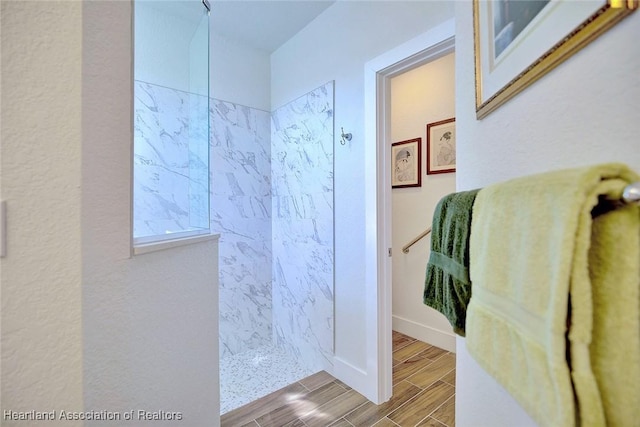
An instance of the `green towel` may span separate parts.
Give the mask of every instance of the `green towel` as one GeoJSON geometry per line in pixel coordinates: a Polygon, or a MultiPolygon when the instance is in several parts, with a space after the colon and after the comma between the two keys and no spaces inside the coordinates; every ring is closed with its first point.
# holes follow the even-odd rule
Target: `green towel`
{"type": "Polygon", "coordinates": [[[435,208],[432,226],[431,249],[430,257],[427,265],[423,300],[425,304],[437,310],[446,316],[456,333],[464,337],[465,331],[466,310],[471,294],[471,282],[469,278],[469,240],[471,227],[472,209],[478,190],[472,190],[448,195],[441,199],[435,208]]]}
{"type": "Polygon", "coordinates": [[[467,311],[466,346],[473,358],[507,390],[541,426],[639,426],[640,390],[640,207],[631,205],[616,206],[624,187],[640,178],[623,164],[606,164],[529,176],[486,187],[478,195],[474,204],[470,248],[473,294],[467,311]]]}

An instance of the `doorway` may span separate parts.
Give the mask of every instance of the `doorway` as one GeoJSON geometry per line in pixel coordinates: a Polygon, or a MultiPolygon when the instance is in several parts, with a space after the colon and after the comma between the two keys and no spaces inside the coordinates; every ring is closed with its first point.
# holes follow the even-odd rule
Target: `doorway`
{"type": "MultiPolygon", "coordinates": [[[[436,151],[429,146],[441,142],[436,139],[430,141],[428,127],[436,124],[455,120],[455,52],[450,52],[390,79],[390,95],[389,99],[391,140],[387,142],[387,152],[392,152],[392,176],[401,179],[409,173],[416,178],[407,185],[407,180],[392,179],[391,203],[392,207],[391,226],[393,255],[392,260],[392,330],[448,351],[455,351],[455,339],[450,324],[444,315],[423,303],[422,297],[425,280],[425,269],[430,253],[431,234],[426,234],[431,228],[432,217],[438,202],[445,196],[456,191],[456,173],[448,168],[433,169],[437,160],[445,160],[434,155],[436,151]],[[430,160],[432,167],[427,167],[430,160]]],[[[448,162],[456,163],[448,158],[448,162]]]]}
{"type": "Polygon", "coordinates": [[[392,260],[391,256],[392,240],[391,221],[392,217],[391,188],[388,184],[391,180],[391,163],[389,146],[391,139],[390,84],[392,78],[453,52],[455,44],[455,24],[453,20],[449,20],[424,34],[368,62],[365,68],[365,137],[368,142],[365,152],[365,160],[367,173],[366,180],[375,184],[366,188],[366,221],[369,226],[366,238],[367,315],[368,371],[372,377],[370,384],[372,390],[368,397],[378,404],[387,400],[392,396],[392,359],[391,344],[392,322],[392,260]]]}

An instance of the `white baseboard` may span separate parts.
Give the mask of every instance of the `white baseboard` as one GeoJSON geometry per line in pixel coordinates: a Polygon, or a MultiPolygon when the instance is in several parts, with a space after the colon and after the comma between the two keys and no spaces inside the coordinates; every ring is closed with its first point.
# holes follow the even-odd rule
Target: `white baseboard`
{"type": "Polygon", "coordinates": [[[398,316],[392,315],[392,329],[411,337],[441,348],[451,352],[456,352],[456,340],[454,332],[449,333],[439,330],[430,327],[398,316]]]}

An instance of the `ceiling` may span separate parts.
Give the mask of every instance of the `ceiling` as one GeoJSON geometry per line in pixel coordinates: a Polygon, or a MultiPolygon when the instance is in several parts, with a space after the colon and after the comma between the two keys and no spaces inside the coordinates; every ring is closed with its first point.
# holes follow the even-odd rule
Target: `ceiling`
{"type": "Polygon", "coordinates": [[[313,20],[327,8],[333,4],[335,0],[287,0],[283,1],[261,0],[211,0],[211,31],[225,38],[238,41],[253,48],[273,52],[313,20]]]}

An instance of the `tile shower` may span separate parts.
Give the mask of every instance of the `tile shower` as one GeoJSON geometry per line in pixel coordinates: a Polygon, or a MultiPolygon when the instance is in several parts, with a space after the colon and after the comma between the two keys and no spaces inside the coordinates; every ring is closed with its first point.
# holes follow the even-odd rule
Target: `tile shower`
{"type": "MultiPolygon", "coordinates": [[[[329,82],[271,113],[216,99],[210,99],[211,137],[210,214],[212,232],[220,233],[219,326],[221,397],[221,413],[226,412],[317,371],[330,368],[333,349],[333,82],[329,82]]],[[[136,132],[148,132],[148,123],[157,123],[158,105],[167,102],[175,106],[186,105],[194,95],[141,82],[135,83],[144,86],[144,97],[136,98],[136,132]]],[[[161,211],[167,221],[180,221],[187,203],[193,203],[183,192],[157,189],[148,204],[162,200],[161,211]]],[[[177,155],[171,163],[182,169],[168,172],[187,176],[184,164],[189,155],[178,139],[164,138],[162,143],[175,143],[177,155]]],[[[188,120],[187,113],[173,106],[169,122],[177,129],[188,120]]],[[[154,188],[153,174],[147,174],[136,185],[142,188],[154,188]]],[[[170,129],[157,129],[159,135],[170,129]]]]}
{"type": "Polygon", "coordinates": [[[220,337],[221,359],[221,413],[225,412],[319,370],[329,368],[333,342],[333,82],[316,89],[271,113],[217,100],[212,101],[212,211],[212,230],[220,232],[220,337]]]}

